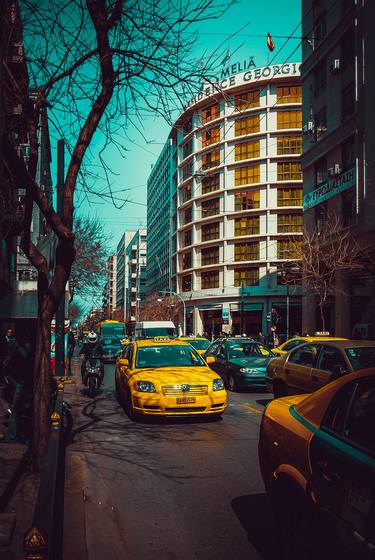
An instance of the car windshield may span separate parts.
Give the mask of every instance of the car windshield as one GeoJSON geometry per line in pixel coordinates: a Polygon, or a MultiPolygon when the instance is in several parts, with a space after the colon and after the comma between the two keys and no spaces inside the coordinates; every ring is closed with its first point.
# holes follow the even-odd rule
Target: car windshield
{"type": "Polygon", "coordinates": [[[199,366],[206,366],[201,357],[190,346],[168,345],[163,346],[151,346],[138,348],[136,359],[136,367],[142,368],[147,367],[171,367],[176,366],[180,367],[199,366]]]}
{"type": "Polygon", "coordinates": [[[143,336],[146,338],[152,338],[160,336],[164,336],[175,337],[176,335],[175,328],[171,327],[145,327],[143,330],[143,336]]]}
{"type": "Polygon", "coordinates": [[[354,370],[365,368],[375,367],[375,346],[371,347],[360,347],[346,348],[346,353],[352,366],[354,370]]]}
{"type": "Polygon", "coordinates": [[[121,346],[121,342],[119,338],[105,338],[102,343],[104,345],[102,346],[107,346],[114,345],[121,346]]]}
{"type": "Polygon", "coordinates": [[[204,350],[208,348],[210,344],[211,343],[207,340],[193,339],[192,340],[188,340],[187,342],[192,345],[195,349],[200,350],[204,350]]]}
{"type": "Polygon", "coordinates": [[[229,344],[228,355],[230,359],[247,358],[263,356],[269,356],[272,354],[264,345],[245,342],[238,342],[229,344]]]}

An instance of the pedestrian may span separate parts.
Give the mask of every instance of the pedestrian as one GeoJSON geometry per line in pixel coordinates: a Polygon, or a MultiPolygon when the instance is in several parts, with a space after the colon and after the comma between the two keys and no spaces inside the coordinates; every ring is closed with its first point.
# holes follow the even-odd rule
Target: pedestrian
{"type": "Polygon", "coordinates": [[[265,344],[265,338],[261,330],[258,334],[258,340],[261,344],[265,344]]]}

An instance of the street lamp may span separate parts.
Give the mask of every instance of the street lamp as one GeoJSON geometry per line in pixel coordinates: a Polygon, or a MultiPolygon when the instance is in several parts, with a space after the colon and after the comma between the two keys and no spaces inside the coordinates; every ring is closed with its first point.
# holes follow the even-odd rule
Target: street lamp
{"type": "Polygon", "coordinates": [[[158,292],[162,295],[173,296],[177,297],[182,303],[183,305],[183,336],[186,336],[186,307],[184,299],[177,293],[170,290],[166,290],[162,292],[158,292]]]}

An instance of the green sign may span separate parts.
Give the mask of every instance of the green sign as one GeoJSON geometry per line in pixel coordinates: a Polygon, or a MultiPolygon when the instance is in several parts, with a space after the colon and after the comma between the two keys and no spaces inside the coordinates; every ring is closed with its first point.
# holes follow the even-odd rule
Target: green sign
{"type": "Polygon", "coordinates": [[[353,167],[336,178],[326,182],[313,191],[304,195],[303,206],[303,210],[305,211],[327,200],[333,196],[355,185],[356,181],[356,175],[355,168],[353,167]]]}

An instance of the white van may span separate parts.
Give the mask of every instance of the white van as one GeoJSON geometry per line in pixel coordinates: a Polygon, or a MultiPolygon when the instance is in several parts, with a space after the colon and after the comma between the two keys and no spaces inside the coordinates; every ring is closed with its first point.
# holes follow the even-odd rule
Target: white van
{"type": "Polygon", "coordinates": [[[172,321],[144,321],[136,323],[135,330],[135,339],[148,339],[153,338],[159,336],[167,336],[171,338],[177,337],[177,329],[172,321]]]}

